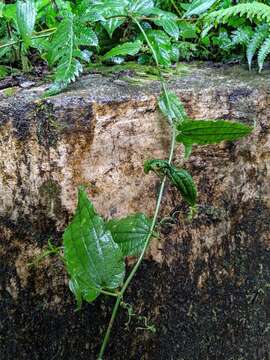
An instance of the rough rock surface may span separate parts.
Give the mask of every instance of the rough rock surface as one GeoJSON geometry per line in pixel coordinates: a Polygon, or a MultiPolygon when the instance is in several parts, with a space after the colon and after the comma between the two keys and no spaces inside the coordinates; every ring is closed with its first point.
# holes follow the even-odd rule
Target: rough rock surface
{"type": "MultiPolygon", "coordinates": [[[[41,99],[44,88],[16,89],[14,95],[9,96],[5,90],[0,92],[0,352],[4,359],[95,359],[101,336],[109,317],[112,303],[109,298],[98,299],[94,305],[85,304],[81,312],[75,312],[74,301],[67,287],[67,278],[59,258],[50,258],[33,268],[27,264],[42,252],[50,238],[56,243],[61,243],[61,233],[76,207],[76,193],[78,185],[85,184],[96,207],[104,217],[116,217],[141,210],[152,215],[158,183],[154,175],[143,175],[143,161],[150,158],[164,158],[168,150],[168,127],[157,109],[156,98],[159,92],[159,84],[148,81],[136,86],[126,81],[96,74],[85,77],[65,93],[51,98],[41,99]]],[[[269,74],[258,75],[237,67],[214,68],[203,64],[190,66],[184,74],[170,81],[170,86],[177,92],[191,117],[205,119],[234,119],[249,124],[256,122],[255,130],[250,137],[232,144],[195,148],[190,160],[185,166],[195,176],[200,194],[198,216],[190,223],[186,220],[187,210],[180,197],[171,187],[167,186],[162,216],[171,216],[161,229],[162,240],[153,242],[145,262],[128,292],[127,300],[139,315],[145,315],[157,328],[156,334],[138,329],[143,326],[138,319],[132,321],[128,331],[123,330],[127,317],[125,311],[121,311],[107,354],[107,359],[195,360],[218,359],[232,360],[269,359],[270,347],[270,267],[270,133],[269,129],[270,107],[270,93],[269,74]]],[[[175,160],[177,164],[182,164],[182,149],[180,145],[175,160]]]]}

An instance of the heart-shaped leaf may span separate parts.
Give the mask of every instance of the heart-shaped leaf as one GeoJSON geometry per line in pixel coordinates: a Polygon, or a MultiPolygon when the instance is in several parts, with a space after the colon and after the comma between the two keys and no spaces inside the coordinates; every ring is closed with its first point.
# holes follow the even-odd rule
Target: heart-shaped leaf
{"type": "Polygon", "coordinates": [[[114,240],[120,247],[124,256],[135,256],[140,254],[144,247],[147,236],[149,233],[151,224],[151,220],[147,218],[143,213],[137,213],[139,214],[134,214],[122,219],[113,219],[108,222],[106,226],[112,234],[114,240]]]}
{"type": "Polygon", "coordinates": [[[118,287],[122,284],[125,273],[125,266],[122,253],[118,244],[115,243],[110,232],[106,227],[102,218],[96,214],[95,210],[86,193],[83,189],[79,189],[78,200],[78,204],[75,215],[72,221],[66,229],[63,236],[64,240],[64,257],[66,266],[72,282],[72,288],[78,300],[80,296],[87,301],[92,301],[100,294],[99,289],[114,289],[118,287]]]}

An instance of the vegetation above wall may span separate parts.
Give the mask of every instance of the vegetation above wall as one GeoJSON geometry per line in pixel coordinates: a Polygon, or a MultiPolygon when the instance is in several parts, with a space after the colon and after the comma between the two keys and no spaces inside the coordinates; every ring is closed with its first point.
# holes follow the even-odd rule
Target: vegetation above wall
{"type": "Polygon", "coordinates": [[[130,1],[126,0],[81,0],[75,1],[53,0],[18,0],[0,2],[0,79],[8,75],[23,72],[52,76],[54,84],[49,92],[54,93],[64,88],[84,71],[89,71],[91,64],[119,64],[131,60],[144,65],[151,65],[155,60],[140,31],[128,14],[136,14],[152,45],[156,49],[159,62],[164,69],[179,61],[197,59],[230,62],[243,62],[247,58],[250,68],[254,55],[258,52],[258,70],[262,70],[264,62],[270,51],[270,39],[269,32],[270,10],[269,1],[195,0],[191,1],[159,0],[130,1]]]}

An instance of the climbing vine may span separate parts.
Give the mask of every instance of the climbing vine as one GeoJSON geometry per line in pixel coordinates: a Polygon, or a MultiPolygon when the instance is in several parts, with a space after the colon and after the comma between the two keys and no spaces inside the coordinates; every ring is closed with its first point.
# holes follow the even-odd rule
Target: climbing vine
{"type": "MultiPolygon", "coordinates": [[[[154,59],[162,89],[158,102],[159,107],[170,129],[170,149],[166,160],[158,159],[150,159],[145,162],[144,167],[145,173],[154,172],[161,180],[155,208],[151,219],[141,213],[131,214],[124,218],[105,221],[97,213],[84,188],[80,188],[78,192],[78,205],[74,216],[64,233],[64,262],[69,275],[69,285],[77,300],[79,307],[83,301],[92,302],[102,294],[116,298],[109,324],[102,340],[98,360],[103,360],[105,352],[119,308],[124,302],[125,293],[141,264],[152,237],[157,236],[157,225],[166,180],[178,189],[184,200],[190,207],[190,216],[193,216],[196,211],[197,190],[191,175],[184,169],[176,167],[173,163],[175,149],[178,142],[185,146],[185,161],[189,158],[194,144],[199,145],[216,144],[225,140],[230,141],[236,140],[249,134],[252,129],[245,125],[231,121],[195,120],[189,119],[182,104],[176,94],[169,90],[162,74],[162,66],[168,66],[168,49],[166,43],[159,32],[150,33],[144,28],[143,20],[157,14],[158,10],[154,6],[153,2],[148,0],[129,1],[129,6],[124,7],[120,4],[118,10],[115,2],[106,1],[106,7],[101,10],[108,13],[114,11],[111,26],[119,21],[136,25],[141,33],[141,39],[136,42],[120,45],[113,49],[108,56],[135,53],[144,42],[151,52],[154,59]],[[130,273],[126,275],[125,260],[126,256],[138,256],[137,260],[130,273]]],[[[173,30],[175,23],[175,19],[170,19],[168,25],[173,30]]]]}
{"type": "MultiPolygon", "coordinates": [[[[78,189],[78,202],[75,214],[63,235],[64,254],[62,258],[69,276],[69,286],[77,301],[78,309],[83,301],[92,302],[102,295],[114,297],[115,301],[110,320],[101,343],[98,359],[103,360],[113,327],[120,306],[128,311],[129,323],[135,316],[143,323],[140,328],[155,332],[154,325],[149,324],[146,317],[136,315],[131,304],[125,303],[125,294],[141,264],[152,238],[158,236],[158,222],[166,181],[177,189],[188,206],[190,220],[196,214],[197,200],[197,189],[192,177],[185,169],[175,166],[174,159],[176,146],[181,143],[184,147],[184,160],[188,161],[193,145],[217,144],[223,141],[234,141],[249,134],[253,129],[237,122],[220,120],[194,120],[189,118],[183,105],[176,94],[168,88],[164,72],[178,59],[177,44],[181,31],[192,32],[192,20],[188,17],[198,15],[224,2],[212,0],[194,0],[185,9],[184,15],[178,8],[175,1],[166,1],[167,11],[160,8],[164,1],[142,0],[82,0],[75,3],[61,0],[47,1],[18,0],[15,5],[0,3],[0,17],[5,20],[0,26],[0,38],[5,38],[5,43],[0,45],[0,57],[7,62],[20,63],[25,72],[31,68],[30,53],[36,50],[54,71],[53,83],[46,95],[56,94],[83,72],[83,64],[89,63],[94,55],[99,62],[120,62],[128,56],[138,56],[138,62],[154,63],[157,77],[161,85],[161,93],[158,99],[158,106],[170,130],[170,146],[166,159],[149,159],[143,164],[145,175],[152,171],[160,180],[160,184],[155,207],[151,218],[142,213],[130,214],[124,218],[105,221],[96,211],[83,186],[78,189]],[[113,35],[121,28],[125,30],[121,39],[112,47],[106,45],[104,29],[113,44],[113,35]],[[130,272],[126,274],[125,258],[133,255],[138,258],[130,272]],[[102,51],[98,51],[103,40],[102,51]],[[39,30],[35,28],[38,23],[39,30]]],[[[48,248],[38,261],[46,255],[59,253],[61,249],[50,243],[48,248]]],[[[212,15],[212,19],[228,17],[230,9],[225,13],[216,12],[212,15]]],[[[6,71],[6,66],[0,66],[0,73],[6,71]]],[[[206,35],[210,30],[209,26],[204,31],[206,35]]]]}

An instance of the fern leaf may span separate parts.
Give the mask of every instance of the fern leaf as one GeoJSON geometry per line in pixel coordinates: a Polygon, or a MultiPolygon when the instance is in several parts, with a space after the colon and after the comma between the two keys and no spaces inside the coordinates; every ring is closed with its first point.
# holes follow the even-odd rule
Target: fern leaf
{"type": "Polygon", "coordinates": [[[66,61],[60,63],[56,70],[55,77],[56,82],[61,82],[65,85],[76,80],[76,76],[77,78],[83,70],[81,63],[76,59],[72,58],[70,59],[72,60],[67,59],[66,61]]]}
{"type": "Polygon", "coordinates": [[[78,19],[78,22],[76,18],[75,25],[75,26],[74,30],[76,38],[75,41],[77,46],[97,46],[98,44],[98,39],[96,34],[92,29],[88,27],[78,19]]]}
{"type": "Polygon", "coordinates": [[[238,16],[244,16],[252,20],[256,19],[260,21],[265,21],[270,23],[270,6],[256,1],[253,2],[240,4],[228,8],[215,11],[209,14],[205,18],[208,23],[215,21],[217,23],[227,23],[231,17],[238,16]]]}
{"type": "Polygon", "coordinates": [[[79,67],[75,60],[74,61],[73,54],[75,45],[74,32],[74,22],[73,15],[69,14],[60,24],[58,28],[52,43],[48,56],[48,61],[52,64],[57,64],[55,76],[55,81],[63,84],[61,87],[65,87],[69,83],[75,80],[76,75],[78,72],[79,67]]]}
{"type": "Polygon", "coordinates": [[[265,39],[269,33],[269,28],[268,24],[263,24],[256,27],[255,32],[250,41],[247,47],[246,54],[248,62],[249,68],[251,70],[252,60],[256,52],[260,47],[265,39]]]}
{"type": "Polygon", "coordinates": [[[267,56],[270,54],[270,34],[265,40],[262,45],[258,53],[258,60],[259,72],[261,72],[263,68],[263,65],[267,56]]]}
{"type": "Polygon", "coordinates": [[[243,27],[241,27],[238,29],[232,32],[232,44],[235,45],[248,45],[249,42],[252,35],[253,35],[253,31],[251,27],[247,26],[243,27]]]}
{"type": "Polygon", "coordinates": [[[47,58],[50,65],[54,65],[62,58],[66,59],[72,57],[74,41],[73,21],[73,17],[74,16],[70,15],[65,18],[62,21],[59,25],[57,30],[53,38],[48,54],[47,58]]]}
{"type": "Polygon", "coordinates": [[[81,22],[79,18],[70,13],[63,19],[54,35],[52,42],[47,55],[47,59],[50,65],[56,65],[55,78],[55,82],[52,87],[48,90],[47,95],[52,95],[62,90],[71,82],[75,81],[78,76],[82,73],[83,69],[80,60],[89,60],[91,56],[85,56],[85,51],[80,50],[80,46],[98,46],[98,39],[95,32],[85,24],[81,22]]]}

